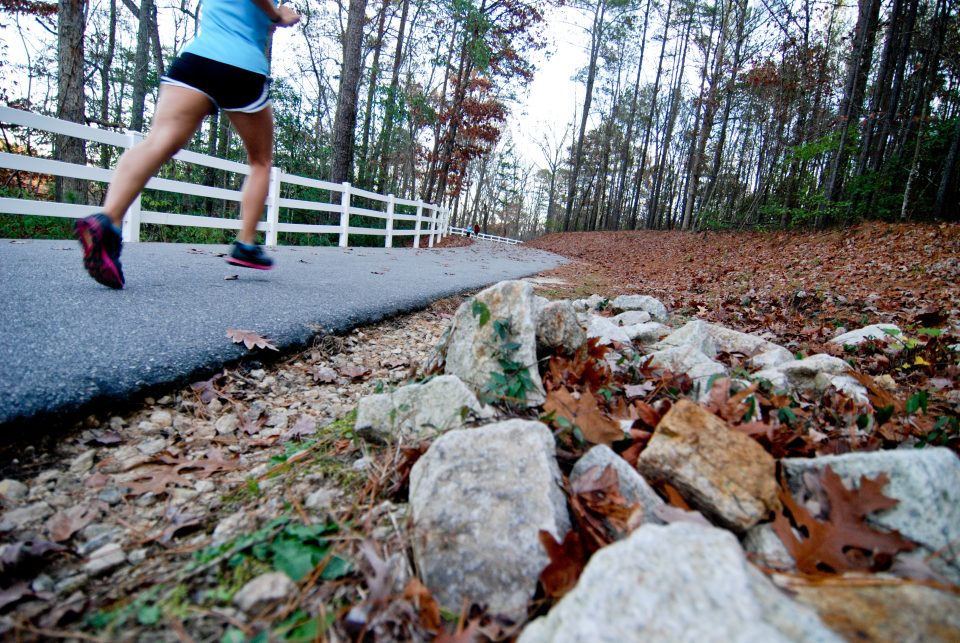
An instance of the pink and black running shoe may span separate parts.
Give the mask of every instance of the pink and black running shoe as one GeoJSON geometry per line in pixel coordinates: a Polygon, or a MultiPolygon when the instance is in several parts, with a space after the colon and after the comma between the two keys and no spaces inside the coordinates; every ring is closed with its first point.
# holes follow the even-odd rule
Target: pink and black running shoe
{"type": "Polygon", "coordinates": [[[264,270],[270,270],[273,266],[273,260],[265,254],[261,246],[258,245],[250,246],[235,240],[231,253],[226,260],[229,264],[250,268],[264,270]]]}
{"type": "Polygon", "coordinates": [[[122,289],[125,282],[119,257],[122,249],[122,241],[120,236],[113,227],[109,218],[102,212],[76,221],[74,225],[75,233],[83,248],[84,267],[87,271],[97,282],[114,289],[122,289]]]}

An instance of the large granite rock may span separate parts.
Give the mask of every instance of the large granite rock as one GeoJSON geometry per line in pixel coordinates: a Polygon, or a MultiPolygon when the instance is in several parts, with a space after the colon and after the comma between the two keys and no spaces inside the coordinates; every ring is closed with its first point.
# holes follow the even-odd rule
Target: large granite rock
{"type": "Polygon", "coordinates": [[[666,504],[635,469],[606,445],[596,445],[577,461],[570,475],[571,482],[575,482],[585,475],[592,475],[594,480],[600,476],[608,465],[612,465],[618,474],[620,493],[629,504],[640,504],[642,511],[641,524],[664,524],[663,520],[656,515],[656,509],[666,504]]]}
{"type": "Polygon", "coordinates": [[[650,482],[663,481],[675,487],[690,505],[718,524],[741,533],[758,523],[779,508],[778,489],[775,477],[775,461],[756,441],[728,427],[724,421],[688,400],[679,400],[660,421],[648,446],[641,454],[637,464],[638,471],[650,482]]]}
{"type": "Polygon", "coordinates": [[[792,601],[747,562],[735,537],[724,530],[684,523],[667,526],[645,525],[624,540],[605,547],[593,556],[575,587],[545,616],[530,623],[522,633],[518,643],[622,643],[632,641],[664,641],[700,643],[704,641],[772,642],[787,641],[841,641],[822,624],[814,612],[792,601]]]}
{"type": "Polygon", "coordinates": [[[948,448],[938,448],[906,449],[827,456],[809,459],[789,458],[782,461],[791,491],[798,499],[817,498],[818,491],[808,486],[807,473],[814,473],[813,479],[817,479],[828,464],[848,488],[859,487],[861,475],[873,479],[884,472],[890,477],[882,493],[899,501],[892,509],[870,514],[868,522],[884,530],[895,530],[921,546],[916,552],[899,554],[898,558],[929,558],[927,565],[955,584],[960,584],[960,460],[948,448]]]}
{"type": "Polygon", "coordinates": [[[518,348],[510,353],[510,358],[525,365],[534,388],[526,394],[526,406],[537,406],[545,400],[545,394],[537,367],[536,344],[536,315],[533,287],[530,283],[521,281],[504,281],[484,290],[462,304],[457,310],[446,342],[444,372],[458,377],[478,394],[486,389],[491,379],[491,374],[504,372],[499,363],[504,346],[516,343],[518,348]],[[506,337],[499,337],[497,329],[509,324],[509,331],[506,337]],[[484,312],[476,313],[475,301],[484,312]]]}
{"type": "Polygon", "coordinates": [[[668,319],[668,312],[664,304],[652,296],[636,295],[622,295],[617,297],[610,302],[610,306],[615,312],[638,311],[644,311],[650,314],[652,319],[659,322],[666,323],[668,319]]]}
{"type": "Polygon", "coordinates": [[[392,441],[414,442],[424,439],[430,439],[449,430],[462,428],[467,420],[492,418],[493,411],[479,402],[473,392],[458,378],[452,375],[442,375],[422,384],[410,384],[388,393],[368,395],[360,399],[355,427],[358,436],[373,442],[384,443],[392,441]]]}
{"type": "Polygon", "coordinates": [[[841,345],[858,345],[869,340],[873,340],[892,341],[901,334],[900,328],[893,324],[875,324],[844,333],[830,340],[831,343],[841,345]]]}
{"type": "Polygon", "coordinates": [[[464,599],[488,605],[493,612],[521,619],[536,589],[537,580],[548,559],[537,534],[544,529],[560,542],[570,527],[565,497],[561,489],[561,475],[556,461],[553,436],[544,424],[516,419],[469,430],[451,431],[438,438],[412,469],[410,483],[410,503],[413,521],[413,552],[422,579],[441,604],[457,613],[462,607],[464,599]]]}

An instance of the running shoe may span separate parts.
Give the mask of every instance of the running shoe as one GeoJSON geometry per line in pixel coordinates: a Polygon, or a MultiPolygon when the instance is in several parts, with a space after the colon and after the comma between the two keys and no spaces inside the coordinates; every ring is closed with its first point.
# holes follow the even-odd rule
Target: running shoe
{"type": "Polygon", "coordinates": [[[273,265],[273,260],[264,253],[262,247],[258,245],[248,246],[238,241],[235,241],[231,252],[226,261],[230,264],[254,269],[267,270],[271,269],[273,265]]]}
{"type": "Polygon", "coordinates": [[[77,220],[74,225],[75,233],[82,246],[84,266],[87,271],[97,282],[114,289],[122,289],[125,282],[119,257],[122,249],[122,239],[113,226],[108,216],[102,212],[77,220]]]}

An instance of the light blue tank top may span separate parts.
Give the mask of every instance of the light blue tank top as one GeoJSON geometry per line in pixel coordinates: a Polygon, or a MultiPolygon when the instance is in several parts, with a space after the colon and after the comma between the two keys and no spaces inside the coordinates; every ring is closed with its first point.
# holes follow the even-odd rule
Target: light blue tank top
{"type": "Polygon", "coordinates": [[[265,54],[266,42],[272,23],[265,13],[251,0],[202,0],[198,35],[183,49],[183,53],[189,53],[211,59],[267,76],[269,70],[265,54]]]}

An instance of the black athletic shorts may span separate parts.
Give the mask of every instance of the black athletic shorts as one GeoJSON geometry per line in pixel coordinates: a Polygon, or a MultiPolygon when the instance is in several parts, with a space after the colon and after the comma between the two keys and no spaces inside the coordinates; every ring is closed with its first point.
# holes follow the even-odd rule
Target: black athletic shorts
{"type": "Polygon", "coordinates": [[[173,62],[166,75],[161,78],[161,83],[189,88],[202,93],[211,100],[215,108],[230,111],[250,113],[258,112],[270,104],[269,91],[270,79],[264,75],[231,65],[189,53],[183,53],[173,62]]]}

